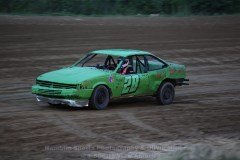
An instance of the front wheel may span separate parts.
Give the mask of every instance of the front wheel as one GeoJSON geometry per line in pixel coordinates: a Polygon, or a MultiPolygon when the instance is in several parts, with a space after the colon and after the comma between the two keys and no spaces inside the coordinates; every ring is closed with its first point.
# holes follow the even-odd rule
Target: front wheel
{"type": "Polygon", "coordinates": [[[161,85],[158,90],[157,93],[157,99],[158,103],[162,104],[163,105],[167,105],[173,103],[174,98],[175,96],[175,92],[173,84],[169,82],[166,82],[162,84],[161,85]]]}
{"type": "Polygon", "coordinates": [[[101,85],[95,88],[93,93],[90,99],[89,103],[90,107],[96,109],[101,110],[106,108],[108,104],[109,100],[109,92],[107,88],[105,86],[101,85]]]}

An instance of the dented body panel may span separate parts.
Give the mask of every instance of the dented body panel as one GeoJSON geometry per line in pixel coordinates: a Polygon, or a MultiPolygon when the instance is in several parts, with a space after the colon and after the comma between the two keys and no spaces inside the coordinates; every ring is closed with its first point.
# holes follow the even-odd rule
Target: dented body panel
{"type": "Polygon", "coordinates": [[[159,87],[163,81],[170,80],[175,85],[173,86],[184,84],[183,81],[185,81],[186,75],[186,70],[185,66],[173,63],[166,62],[154,56],[148,52],[135,50],[114,49],[110,50],[100,50],[89,53],[95,55],[102,54],[108,56],[119,56],[122,60],[116,64],[114,69],[99,69],[99,65],[90,67],[78,66],[77,63],[69,67],[53,71],[40,75],[36,80],[36,84],[32,86],[32,93],[38,96],[46,98],[57,99],[59,102],[59,99],[66,99],[62,102],[70,102],[67,100],[89,100],[95,88],[100,85],[104,85],[108,88],[111,98],[129,97],[134,96],[151,95],[155,95],[159,87]],[[132,60],[132,66],[138,63],[143,65],[141,72],[136,67],[135,72],[124,74],[118,73],[125,58],[132,60]],[[130,58],[135,57],[145,58],[142,61],[138,60],[133,60],[130,58]],[[157,60],[155,61],[147,60],[146,56],[151,56],[157,60]],[[158,63],[162,63],[162,66],[158,66],[158,63]],[[150,70],[151,66],[154,70],[150,70]]]}

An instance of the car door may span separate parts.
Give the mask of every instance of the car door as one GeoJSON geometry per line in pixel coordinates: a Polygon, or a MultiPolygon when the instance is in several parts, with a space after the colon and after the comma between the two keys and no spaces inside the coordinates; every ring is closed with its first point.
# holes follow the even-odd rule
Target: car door
{"type": "Polygon", "coordinates": [[[143,56],[139,55],[141,56],[136,56],[126,57],[128,58],[130,62],[129,66],[132,67],[132,71],[128,73],[124,74],[117,73],[116,78],[116,85],[115,87],[118,91],[118,96],[129,96],[146,95],[148,90],[149,83],[148,79],[149,79],[146,66],[147,67],[144,56],[143,56]]]}
{"type": "Polygon", "coordinates": [[[147,67],[149,80],[149,92],[152,94],[156,93],[156,92],[158,88],[161,83],[166,77],[167,65],[168,67],[167,63],[166,63],[160,59],[154,56],[150,55],[146,55],[145,58],[147,63],[147,67]]]}

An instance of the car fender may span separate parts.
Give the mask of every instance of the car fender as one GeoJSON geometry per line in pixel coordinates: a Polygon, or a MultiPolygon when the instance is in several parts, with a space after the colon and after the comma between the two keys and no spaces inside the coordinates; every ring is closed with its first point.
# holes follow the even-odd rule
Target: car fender
{"type": "Polygon", "coordinates": [[[93,85],[93,89],[94,89],[98,86],[100,85],[104,85],[108,87],[109,87],[107,83],[105,82],[98,82],[93,85]]]}
{"type": "Polygon", "coordinates": [[[98,82],[94,84],[93,87],[93,92],[95,88],[101,85],[102,85],[106,86],[109,91],[110,96],[112,96],[112,88],[107,84],[109,83],[103,82],[98,82]]]}

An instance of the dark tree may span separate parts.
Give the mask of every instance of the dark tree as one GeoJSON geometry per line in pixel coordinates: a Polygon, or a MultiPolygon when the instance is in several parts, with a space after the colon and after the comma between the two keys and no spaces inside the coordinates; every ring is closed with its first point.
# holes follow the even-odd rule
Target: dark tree
{"type": "Polygon", "coordinates": [[[0,13],[35,13],[40,14],[44,13],[51,14],[71,14],[94,15],[113,15],[118,14],[123,15],[127,15],[146,14],[144,15],[153,14],[168,14],[172,15],[179,14],[187,15],[194,14],[208,15],[217,14],[229,14],[240,13],[240,0],[0,0],[0,13]]]}

